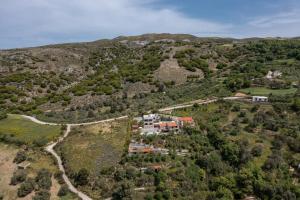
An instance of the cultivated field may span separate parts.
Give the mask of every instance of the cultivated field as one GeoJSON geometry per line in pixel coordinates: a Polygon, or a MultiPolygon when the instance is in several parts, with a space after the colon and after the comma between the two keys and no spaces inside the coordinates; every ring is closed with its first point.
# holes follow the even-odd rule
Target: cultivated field
{"type": "Polygon", "coordinates": [[[262,87],[253,87],[251,88],[241,89],[240,92],[246,93],[252,95],[271,95],[269,94],[278,95],[283,95],[294,94],[297,90],[297,88],[283,89],[270,89],[262,87]]]}

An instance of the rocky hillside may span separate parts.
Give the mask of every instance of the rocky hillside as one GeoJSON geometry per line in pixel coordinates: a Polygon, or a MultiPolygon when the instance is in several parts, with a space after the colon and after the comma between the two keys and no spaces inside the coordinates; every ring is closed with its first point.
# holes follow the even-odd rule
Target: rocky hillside
{"type": "Polygon", "coordinates": [[[53,45],[41,47],[0,51],[0,108],[2,112],[19,113],[29,113],[53,120],[69,120],[76,121],[85,119],[102,117],[135,111],[143,112],[148,109],[156,109],[160,106],[212,95],[218,96],[227,95],[242,88],[249,88],[252,84],[269,86],[269,83],[262,79],[269,70],[282,70],[283,78],[275,83],[276,87],[287,87],[299,80],[300,70],[299,66],[300,54],[299,50],[300,42],[296,39],[283,40],[275,39],[252,39],[242,40],[215,38],[199,38],[189,35],[153,34],[127,37],[122,36],[111,40],[103,40],[87,43],[53,45]]]}

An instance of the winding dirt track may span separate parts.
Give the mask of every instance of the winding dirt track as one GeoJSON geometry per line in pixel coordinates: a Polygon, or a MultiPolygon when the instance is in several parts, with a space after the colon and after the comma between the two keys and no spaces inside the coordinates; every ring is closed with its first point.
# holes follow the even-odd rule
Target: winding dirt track
{"type": "MultiPolygon", "coordinates": [[[[62,136],[55,142],[50,143],[48,146],[46,146],[45,150],[50,153],[56,158],[59,168],[59,169],[63,174],[63,178],[69,189],[71,191],[76,194],[83,200],[92,200],[91,198],[74,187],[70,180],[67,176],[60,156],[55,152],[54,147],[59,143],[63,141],[68,135],[71,130],[71,127],[74,126],[89,125],[108,122],[128,118],[128,116],[122,116],[120,117],[103,120],[96,121],[92,122],[78,123],[70,124],[66,124],[67,128],[63,136],[62,136]]],[[[193,106],[195,103],[198,104],[207,104],[212,103],[217,101],[219,99],[212,99],[208,100],[198,100],[192,101],[186,104],[182,104],[164,108],[159,109],[160,112],[169,111],[177,109],[185,108],[193,106]]],[[[34,117],[25,115],[21,115],[21,116],[30,120],[36,123],[44,125],[54,125],[52,126],[60,125],[62,125],[58,123],[44,122],[39,120],[34,117]]],[[[241,97],[225,97],[224,100],[233,100],[242,99],[241,97]]]]}
{"type": "MultiPolygon", "coordinates": [[[[56,142],[52,143],[51,143],[47,146],[46,146],[45,150],[50,153],[56,158],[58,165],[59,169],[62,173],[62,176],[70,191],[71,191],[76,194],[83,200],[92,200],[91,198],[74,187],[70,180],[67,176],[64,167],[60,156],[55,152],[54,148],[57,144],[61,142],[67,137],[71,130],[72,125],[73,126],[90,125],[95,124],[108,122],[127,118],[127,116],[123,116],[121,117],[113,118],[109,119],[91,122],[74,124],[66,124],[67,127],[65,132],[63,136],[59,138],[56,142]]],[[[30,116],[22,115],[22,117],[26,118],[36,123],[44,125],[51,125],[55,126],[61,124],[45,122],[39,120],[34,117],[30,116]]]]}

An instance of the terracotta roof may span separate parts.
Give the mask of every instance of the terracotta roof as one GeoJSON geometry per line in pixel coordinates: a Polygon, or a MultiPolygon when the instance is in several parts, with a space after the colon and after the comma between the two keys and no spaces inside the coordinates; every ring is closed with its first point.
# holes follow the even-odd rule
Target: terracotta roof
{"type": "Polygon", "coordinates": [[[176,122],[172,121],[173,122],[160,122],[160,127],[177,127],[177,126],[176,122]]]}
{"type": "Polygon", "coordinates": [[[193,122],[193,118],[191,117],[180,117],[179,120],[185,122],[193,122]]]}
{"type": "Polygon", "coordinates": [[[163,167],[160,165],[152,165],[151,168],[156,170],[157,169],[161,169],[163,167]]]}
{"type": "Polygon", "coordinates": [[[132,153],[136,152],[137,153],[148,153],[153,152],[153,148],[149,146],[135,145],[130,145],[129,148],[129,152],[132,153]]]}

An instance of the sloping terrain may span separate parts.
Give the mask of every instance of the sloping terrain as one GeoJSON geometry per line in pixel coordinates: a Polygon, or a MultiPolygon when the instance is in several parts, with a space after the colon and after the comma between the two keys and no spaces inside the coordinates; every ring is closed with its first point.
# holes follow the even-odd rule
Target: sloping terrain
{"type": "Polygon", "coordinates": [[[0,106],[1,112],[34,114],[41,118],[53,121],[80,121],[113,116],[120,113],[126,114],[143,110],[156,109],[163,106],[181,102],[192,97],[188,94],[193,90],[201,91],[193,97],[205,96],[208,92],[215,96],[227,95],[236,90],[252,86],[263,85],[273,87],[289,87],[293,84],[297,84],[300,75],[299,68],[299,40],[295,39],[278,40],[274,39],[250,39],[242,40],[215,38],[199,38],[189,35],[153,34],[140,35],[142,36],[121,37],[111,40],[100,40],[95,42],[44,46],[33,48],[0,51],[0,106]],[[280,81],[269,81],[263,80],[269,70],[280,70],[283,74],[280,81]],[[213,88],[213,90],[205,91],[207,87],[213,88]],[[150,104],[144,107],[145,102],[150,104]]]}
{"type": "Polygon", "coordinates": [[[168,58],[163,61],[160,66],[154,73],[155,79],[159,80],[161,82],[168,83],[172,82],[177,85],[179,84],[183,84],[187,82],[189,78],[197,78],[198,80],[204,77],[203,73],[200,68],[193,72],[188,70],[181,66],[179,66],[177,59],[174,58],[176,52],[184,50],[189,48],[189,46],[183,46],[181,47],[174,47],[169,50],[170,51],[167,55],[168,58]]]}

